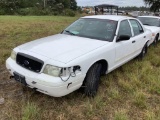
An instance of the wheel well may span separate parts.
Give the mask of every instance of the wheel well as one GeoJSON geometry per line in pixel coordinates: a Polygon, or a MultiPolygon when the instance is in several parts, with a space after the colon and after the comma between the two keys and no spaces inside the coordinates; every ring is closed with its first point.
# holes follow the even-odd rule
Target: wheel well
{"type": "MultiPolygon", "coordinates": [[[[88,74],[88,72],[93,65],[97,63],[101,64],[102,66],[102,70],[101,74],[104,75],[108,69],[108,62],[106,60],[102,59],[103,60],[100,60],[96,62],[91,65],[87,72],[88,74]]],[[[82,85],[83,87],[86,77],[85,78],[82,85]]]]}
{"type": "Polygon", "coordinates": [[[105,74],[108,69],[108,62],[105,60],[100,60],[95,63],[100,63],[102,66],[102,74],[105,74]]]}
{"type": "Polygon", "coordinates": [[[145,45],[147,45],[148,48],[149,46],[149,40],[148,40],[145,45]]]}

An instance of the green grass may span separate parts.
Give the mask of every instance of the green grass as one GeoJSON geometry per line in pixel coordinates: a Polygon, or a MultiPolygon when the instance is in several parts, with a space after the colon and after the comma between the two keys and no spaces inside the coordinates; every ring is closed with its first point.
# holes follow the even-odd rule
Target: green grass
{"type": "Polygon", "coordinates": [[[40,115],[41,115],[40,112],[39,108],[37,108],[39,107],[32,103],[27,103],[27,105],[23,106],[22,107],[22,120],[34,120],[32,119],[38,120],[40,115]]]}
{"type": "Polygon", "coordinates": [[[119,110],[115,112],[114,120],[129,120],[125,110],[119,110]]]}
{"type": "Polygon", "coordinates": [[[146,102],[146,98],[145,94],[141,91],[135,91],[133,97],[133,102],[137,107],[142,108],[146,108],[147,106],[146,102]]]}
{"type": "Polygon", "coordinates": [[[15,47],[21,44],[40,38],[55,34],[60,32],[69,24],[79,18],[76,17],[48,16],[0,16],[0,83],[0,97],[5,97],[5,104],[0,105],[0,119],[3,120],[44,120],[74,120],[72,119],[81,120],[137,120],[141,119],[148,120],[160,120],[160,41],[157,47],[152,46],[149,48],[147,56],[141,61],[135,59],[129,62],[105,76],[102,77],[98,93],[95,98],[89,98],[85,97],[80,93],[76,91],[64,97],[60,98],[56,98],[45,95],[41,93],[36,92],[34,93],[32,89],[23,90],[21,85],[15,82],[13,82],[8,78],[9,76],[5,67],[5,61],[10,55],[11,50],[15,47]]]}

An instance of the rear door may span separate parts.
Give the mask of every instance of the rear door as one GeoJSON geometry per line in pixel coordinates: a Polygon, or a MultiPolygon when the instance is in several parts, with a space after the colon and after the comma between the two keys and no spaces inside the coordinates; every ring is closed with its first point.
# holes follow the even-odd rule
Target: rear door
{"type": "Polygon", "coordinates": [[[135,47],[134,49],[135,51],[134,50],[135,54],[138,54],[140,51],[141,53],[141,51],[144,46],[146,41],[146,37],[147,37],[144,32],[143,28],[139,22],[140,21],[138,21],[134,19],[130,19],[129,21],[130,21],[132,29],[133,29],[133,37],[134,39],[133,40],[135,44],[134,43],[135,47]]]}

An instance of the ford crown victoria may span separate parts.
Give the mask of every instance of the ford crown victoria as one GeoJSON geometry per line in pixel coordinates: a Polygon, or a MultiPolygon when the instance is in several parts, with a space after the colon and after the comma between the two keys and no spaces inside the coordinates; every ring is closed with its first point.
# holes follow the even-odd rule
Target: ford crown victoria
{"type": "Polygon", "coordinates": [[[19,46],[13,49],[11,55],[6,62],[6,66],[11,75],[11,79],[12,78],[28,87],[36,89],[36,90],[51,96],[58,97],[64,96],[80,88],[82,88],[85,95],[92,96],[96,95],[98,88],[101,74],[107,74],[127,62],[136,57],[143,58],[147,52],[147,48],[148,44],[151,39],[151,31],[145,29],[139,20],[132,18],[123,16],[101,15],[96,16],[89,16],[83,17],[79,19],[72,24],[59,34],[39,39],[19,46]]]}
{"type": "Polygon", "coordinates": [[[138,18],[142,23],[145,27],[146,28],[152,31],[152,39],[150,43],[148,44],[154,43],[156,45],[157,44],[159,39],[160,39],[160,17],[154,16],[139,16],[138,18]]]}

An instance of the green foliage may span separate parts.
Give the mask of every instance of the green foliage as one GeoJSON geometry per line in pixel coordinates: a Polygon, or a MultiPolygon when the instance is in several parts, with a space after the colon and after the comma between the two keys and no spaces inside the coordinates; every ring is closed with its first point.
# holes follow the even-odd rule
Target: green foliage
{"type": "Polygon", "coordinates": [[[133,102],[137,107],[142,108],[142,109],[147,107],[146,102],[146,97],[143,92],[139,91],[141,92],[137,91],[136,91],[133,96],[134,97],[134,101],[133,102]]]}
{"type": "Polygon", "coordinates": [[[77,2],[74,0],[70,0],[70,9],[75,10],[77,10],[77,2]]]}
{"type": "Polygon", "coordinates": [[[159,11],[160,7],[160,1],[158,0],[144,0],[145,3],[150,6],[150,10],[155,12],[158,11],[159,11]]]}
{"type": "Polygon", "coordinates": [[[143,6],[141,7],[132,6],[134,7],[128,6],[126,7],[119,7],[119,10],[132,11],[149,11],[149,8],[143,6]]]}
{"type": "Polygon", "coordinates": [[[28,15],[30,13],[30,9],[28,8],[22,8],[18,10],[17,13],[21,15],[28,15]]]}
{"type": "Polygon", "coordinates": [[[38,107],[34,104],[32,103],[28,103],[27,105],[23,107],[23,112],[22,110],[23,113],[22,120],[32,120],[30,119],[34,120],[32,119],[38,119],[39,115],[39,111],[38,107]]]}
{"type": "Polygon", "coordinates": [[[66,9],[65,11],[65,15],[68,16],[74,17],[75,16],[75,12],[74,11],[70,9],[66,9]]]}
{"type": "Polygon", "coordinates": [[[77,4],[75,0],[32,0],[32,2],[31,2],[27,0],[0,0],[0,15],[12,15],[16,14],[23,15],[64,15],[64,12],[66,9],[67,13],[66,15],[70,16],[74,16],[75,12],[74,14],[72,10],[76,11],[77,9],[77,4]],[[71,9],[69,12],[68,9],[71,9]]]}
{"type": "Polygon", "coordinates": [[[5,10],[1,9],[0,10],[0,15],[5,15],[5,10]]]}
{"type": "Polygon", "coordinates": [[[83,13],[82,8],[78,6],[77,9],[78,12],[82,14],[83,13]]]}
{"type": "Polygon", "coordinates": [[[129,120],[125,110],[119,110],[115,112],[114,120],[129,120]]]}

